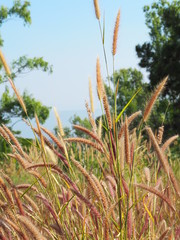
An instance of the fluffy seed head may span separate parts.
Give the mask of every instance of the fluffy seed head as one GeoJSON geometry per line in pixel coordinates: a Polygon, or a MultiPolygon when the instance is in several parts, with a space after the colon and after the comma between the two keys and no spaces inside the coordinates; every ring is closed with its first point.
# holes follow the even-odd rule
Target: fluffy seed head
{"type": "Polygon", "coordinates": [[[158,128],[158,132],[157,139],[159,146],[162,142],[162,141],[164,130],[164,126],[162,126],[158,128]]]}
{"type": "Polygon", "coordinates": [[[118,33],[119,29],[120,15],[120,10],[119,10],[117,15],[114,29],[113,41],[112,52],[113,56],[116,54],[117,50],[117,45],[118,33]]]}
{"type": "Polygon", "coordinates": [[[59,130],[62,137],[65,135],[64,132],[60,118],[60,117],[55,107],[53,108],[54,110],[55,116],[57,121],[59,130]]]}
{"type": "Polygon", "coordinates": [[[97,87],[97,91],[99,100],[101,100],[103,95],[104,86],[103,85],[101,74],[100,68],[100,64],[99,57],[97,58],[96,67],[96,73],[97,87]]]}
{"type": "Polygon", "coordinates": [[[129,144],[130,146],[129,141],[129,136],[128,121],[126,116],[125,122],[125,126],[124,139],[125,153],[126,161],[129,166],[130,163],[130,148],[129,144]]]}
{"type": "Polygon", "coordinates": [[[92,86],[91,80],[89,77],[89,89],[90,103],[91,107],[91,111],[94,115],[94,104],[93,99],[92,86]]]}
{"type": "Polygon", "coordinates": [[[0,59],[4,67],[6,73],[9,77],[11,74],[11,72],[8,65],[2,52],[0,48],[0,59]]]}
{"type": "Polygon", "coordinates": [[[100,13],[99,4],[98,0],[94,0],[94,5],[96,17],[99,21],[100,18],[100,13]]]}
{"type": "Polygon", "coordinates": [[[109,107],[109,105],[107,97],[105,90],[104,88],[103,95],[103,104],[106,115],[107,120],[109,128],[110,129],[112,129],[112,122],[111,115],[109,107]]]}
{"type": "Polygon", "coordinates": [[[147,121],[149,117],[153,107],[158,97],[162,91],[168,79],[168,77],[167,77],[163,79],[157,87],[153,94],[152,95],[151,99],[150,100],[147,104],[145,108],[143,118],[144,122],[146,122],[147,121]]]}

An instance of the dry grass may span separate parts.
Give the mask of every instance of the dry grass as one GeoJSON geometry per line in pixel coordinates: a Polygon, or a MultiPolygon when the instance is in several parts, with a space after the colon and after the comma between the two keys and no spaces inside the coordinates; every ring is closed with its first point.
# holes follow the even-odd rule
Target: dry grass
{"type": "MultiPolygon", "coordinates": [[[[166,239],[179,239],[180,216],[179,184],[173,171],[173,167],[165,151],[173,141],[177,139],[177,135],[164,142],[162,136],[163,130],[161,128],[157,140],[150,126],[145,128],[149,136],[145,141],[142,130],[129,129],[130,124],[142,112],[138,111],[129,117],[121,118],[121,124],[116,125],[114,117],[111,113],[101,76],[99,58],[96,67],[98,96],[105,109],[104,121],[99,121],[98,130],[92,112],[93,108],[86,104],[89,119],[92,129],[90,130],[78,125],[73,127],[86,134],[88,138],[65,138],[60,119],[56,111],[55,112],[61,136],[57,137],[47,129],[39,125],[38,117],[36,117],[37,128],[33,129],[39,142],[30,148],[30,152],[26,153],[16,138],[6,125],[0,126],[0,134],[12,148],[9,165],[6,164],[0,178],[0,239],[40,239],[79,239],[91,240],[98,239],[166,239]],[[19,170],[16,170],[17,164],[19,170]]],[[[167,80],[166,78],[156,89],[145,109],[141,122],[146,122],[157,99],[167,80]]],[[[94,1],[96,16],[99,21],[100,15],[98,1],[94,1]]],[[[118,30],[119,14],[118,13],[115,34],[118,30]]],[[[117,37],[115,37],[114,54],[116,51],[117,37]]],[[[22,97],[17,95],[20,102],[22,97]]],[[[17,90],[13,84],[13,91],[17,90]]]]}

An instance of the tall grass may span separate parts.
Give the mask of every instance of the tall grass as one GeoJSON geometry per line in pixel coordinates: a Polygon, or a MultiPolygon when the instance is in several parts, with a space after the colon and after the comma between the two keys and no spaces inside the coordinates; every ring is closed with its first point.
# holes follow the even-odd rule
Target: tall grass
{"type": "MultiPolygon", "coordinates": [[[[1,135],[10,145],[13,151],[8,155],[11,160],[10,165],[5,164],[4,171],[1,171],[0,184],[0,239],[106,239],[176,239],[180,237],[179,232],[180,216],[179,185],[170,162],[167,156],[167,148],[179,136],[175,136],[164,142],[161,130],[161,135],[156,136],[147,124],[147,120],[151,112],[152,107],[167,81],[167,78],[160,83],[147,104],[139,124],[136,128],[132,129],[131,124],[135,118],[141,115],[141,110],[129,116],[124,116],[122,111],[121,117],[117,118],[116,107],[110,109],[100,71],[100,60],[97,59],[96,71],[97,75],[97,92],[104,114],[99,122],[98,127],[94,117],[94,112],[92,94],[92,87],[90,82],[90,91],[91,109],[86,102],[86,107],[92,129],[87,129],[81,126],[75,125],[74,128],[86,134],[87,138],[66,138],[57,110],[55,114],[60,135],[56,136],[47,129],[41,126],[36,115],[37,128],[30,126],[36,137],[30,150],[27,154],[16,138],[7,126],[1,125],[0,130],[1,135]],[[15,164],[19,166],[19,170],[14,172],[15,164]]],[[[119,24],[120,12],[118,12],[115,26],[112,55],[114,60],[117,48],[117,35],[119,24]]],[[[100,24],[100,10],[98,1],[94,1],[96,17],[100,24]]],[[[13,88],[24,110],[27,110],[13,82],[13,88]]],[[[7,64],[3,58],[2,62],[7,72],[7,64]]]]}

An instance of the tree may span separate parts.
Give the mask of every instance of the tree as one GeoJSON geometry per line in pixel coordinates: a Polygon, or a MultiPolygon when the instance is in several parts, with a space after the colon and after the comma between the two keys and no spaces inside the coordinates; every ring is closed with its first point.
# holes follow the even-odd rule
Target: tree
{"type": "MultiPolygon", "coordinates": [[[[148,84],[143,82],[143,76],[141,72],[135,69],[130,68],[126,69],[121,69],[115,72],[113,76],[111,78],[111,83],[115,82],[116,86],[119,81],[117,95],[116,99],[117,103],[117,113],[121,113],[120,112],[129,101],[135,93],[141,86],[143,88],[142,89],[139,93],[133,100],[126,110],[125,114],[130,115],[136,111],[141,110],[143,110],[146,97],[146,91],[148,84]]],[[[110,106],[114,109],[114,89],[113,89],[106,85],[106,89],[110,106]]]]}
{"type": "Polygon", "coordinates": [[[166,87],[163,94],[163,100],[170,103],[165,122],[165,127],[168,132],[175,132],[180,133],[179,117],[180,113],[180,48],[180,1],[174,0],[171,2],[164,0],[160,0],[154,3],[150,6],[145,6],[144,9],[146,20],[146,24],[149,30],[150,41],[145,43],[141,45],[136,45],[136,50],[137,54],[140,59],[139,65],[143,68],[145,68],[149,73],[150,84],[149,87],[151,89],[163,78],[169,74],[169,79],[166,87]]]}
{"type": "MultiPolygon", "coordinates": [[[[6,124],[10,123],[12,118],[15,117],[25,118],[27,117],[21,108],[21,107],[14,94],[11,96],[7,85],[4,92],[2,95],[0,102],[0,124],[4,123],[6,124]]],[[[14,81],[20,74],[25,73],[31,71],[35,69],[40,69],[46,72],[52,72],[52,66],[49,65],[48,62],[44,61],[42,57],[38,58],[37,57],[31,58],[26,57],[28,56],[22,56],[18,59],[13,61],[11,68],[12,69],[11,78],[14,81]]],[[[3,24],[10,20],[14,17],[21,18],[25,25],[31,25],[31,17],[29,8],[31,3],[28,1],[15,0],[13,4],[10,8],[4,6],[0,6],[0,29],[3,24]]],[[[24,92],[22,97],[26,105],[27,111],[30,119],[34,118],[35,111],[40,121],[43,124],[49,115],[49,108],[43,105],[29,94],[26,92],[24,92]]],[[[8,81],[7,74],[3,71],[3,67],[0,61],[0,84],[6,84],[8,81]]],[[[3,47],[3,39],[0,33],[0,47],[3,47]]]]}
{"type": "MultiPolygon", "coordinates": [[[[88,118],[81,119],[79,116],[75,115],[70,119],[71,124],[74,125],[79,125],[88,129],[91,130],[91,125],[88,119],[88,118]]],[[[88,136],[85,133],[77,129],[73,129],[73,134],[71,135],[75,135],[77,137],[81,137],[85,138],[88,136]]]]}

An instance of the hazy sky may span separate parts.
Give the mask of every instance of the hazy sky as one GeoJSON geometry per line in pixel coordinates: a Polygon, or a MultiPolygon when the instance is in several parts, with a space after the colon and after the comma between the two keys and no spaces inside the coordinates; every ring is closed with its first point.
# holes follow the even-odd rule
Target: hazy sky
{"type": "MultiPolygon", "coordinates": [[[[95,17],[93,0],[31,0],[31,5],[32,25],[24,27],[21,20],[15,18],[5,23],[1,29],[1,34],[4,40],[4,44],[3,51],[9,63],[20,56],[25,55],[32,57],[36,56],[39,57],[43,56],[49,63],[53,65],[54,73],[50,75],[38,71],[25,75],[19,77],[16,82],[16,85],[21,92],[26,89],[46,105],[51,106],[56,106],[59,111],[84,109],[84,101],[89,98],[88,93],[88,76],[92,78],[94,94],[96,96],[96,86],[95,71],[96,59],[99,54],[100,57],[102,76],[106,78],[104,61],[98,23],[95,17]]],[[[112,62],[112,57],[111,53],[113,32],[115,20],[119,7],[121,11],[120,27],[118,43],[118,53],[115,60],[115,69],[134,67],[138,68],[138,61],[135,50],[135,45],[148,40],[148,30],[145,25],[145,19],[142,6],[151,4],[153,0],[99,0],[101,15],[105,15],[105,42],[110,70],[111,74],[112,62]]],[[[11,6],[12,1],[7,0],[1,0],[0,4],[11,6]]],[[[4,89],[1,86],[0,93],[4,89]]],[[[95,108],[100,108],[97,104],[95,108]]]]}

